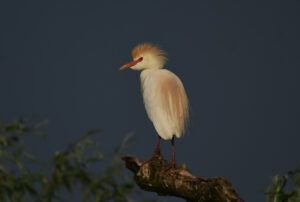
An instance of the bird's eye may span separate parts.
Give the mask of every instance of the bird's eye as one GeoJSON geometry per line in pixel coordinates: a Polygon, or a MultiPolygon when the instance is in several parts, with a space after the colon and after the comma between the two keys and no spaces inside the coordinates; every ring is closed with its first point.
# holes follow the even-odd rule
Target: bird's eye
{"type": "Polygon", "coordinates": [[[141,57],[137,60],[139,60],[140,63],[143,59],[143,57],[141,57]]]}

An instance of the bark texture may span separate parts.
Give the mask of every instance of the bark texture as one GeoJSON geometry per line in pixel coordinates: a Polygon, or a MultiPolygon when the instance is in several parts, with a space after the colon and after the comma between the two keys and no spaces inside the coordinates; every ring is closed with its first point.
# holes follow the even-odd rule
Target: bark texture
{"type": "Polygon", "coordinates": [[[130,156],[126,156],[122,158],[125,162],[127,168],[134,173],[134,180],[140,188],[146,191],[155,192],[160,195],[166,195],[180,197],[190,202],[241,202],[243,201],[238,195],[230,183],[224,177],[219,177],[208,179],[203,178],[192,175],[188,170],[185,165],[173,168],[170,165],[160,154],[156,154],[146,161],[141,161],[136,157],[130,156]]]}

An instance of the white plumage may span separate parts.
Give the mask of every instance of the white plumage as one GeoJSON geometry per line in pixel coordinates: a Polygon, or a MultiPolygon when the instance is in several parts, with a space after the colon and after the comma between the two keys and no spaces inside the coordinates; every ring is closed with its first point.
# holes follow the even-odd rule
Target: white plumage
{"type": "Polygon", "coordinates": [[[174,135],[178,138],[182,136],[185,131],[186,123],[188,116],[188,102],[186,94],[182,83],[178,77],[173,73],[168,70],[164,69],[151,69],[142,71],[141,76],[141,84],[144,102],[147,113],[155,128],[160,137],[166,140],[171,139],[174,135]]]}
{"type": "MultiPolygon", "coordinates": [[[[175,165],[175,156],[174,137],[181,138],[185,131],[189,113],[188,104],[188,99],[183,85],[180,79],[172,72],[163,68],[167,60],[166,53],[156,46],[149,43],[145,43],[136,46],[132,51],[133,61],[123,65],[120,69],[130,68],[134,70],[138,70],[142,71],[140,76],[142,93],[145,107],[149,118],[152,122],[159,136],[166,140],[172,139],[172,165],[175,165]]],[[[160,153],[160,137],[156,147],[156,153],[160,153]]]]}

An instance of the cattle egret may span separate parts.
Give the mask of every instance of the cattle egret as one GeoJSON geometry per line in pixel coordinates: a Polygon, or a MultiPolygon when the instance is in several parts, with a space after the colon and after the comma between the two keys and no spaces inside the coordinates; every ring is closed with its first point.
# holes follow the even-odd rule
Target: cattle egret
{"type": "Polygon", "coordinates": [[[175,152],[174,137],[181,138],[185,131],[189,114],[188,103],[188,99],[183,85],[180,79],[175,74],[168,70],[163,68],[167,60],[166,53],[157,46],[149,43],[144,43],[136,46],[132,51],[132,61],[122,66],[119,70],[130,68],[134,70],[140,70],[141,72],[140,77],[143,99],[146,111],[149,118],[152,122],[158,134],[158,138],[155,150],[155,154],[160,154],[160,142],[161,138],[165,140],[171,140],[172,148],[172,158],[171,165],[175,167],[176,163],[175,156],[175,152]]]}

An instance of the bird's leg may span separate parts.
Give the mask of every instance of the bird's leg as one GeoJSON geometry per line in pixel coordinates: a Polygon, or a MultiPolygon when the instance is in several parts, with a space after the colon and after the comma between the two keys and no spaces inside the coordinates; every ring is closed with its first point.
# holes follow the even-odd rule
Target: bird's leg
{"type": "Polygon", "coordinates": [[[170,163],[171,164],[169,164],[165,167],[163,171],[166,172],[170,170],[171,169],[172,169],[176,168],[176,164],[175,153],[175,136],[173,136],[171,141],[172,147],[172,159],[170,163]]]}
{"type": "Polygon", "coordinates": [[[156,146],[154,151],[154,155],[161,155],[160,146],[161,137],[158,135],[157,134],[158,139],[157,140],[156,146]]]}
{"type": "Polygon", "coordinates": [[[161,157],[160,144],[161,138],[158,134],[157,136],[157,140],[154,152],[153,153],[149,160],[144,161],[144,163],[146,163],[153,160],[154,159],[159,158],[163,158],[161,157]]]}
{"type": "Polygon", "coordinates": [[[172,147],[172,156],[171,165],[172,167],[176,167],[175,151],[175,137],[174,134],[171,141],[172,147]]]}

